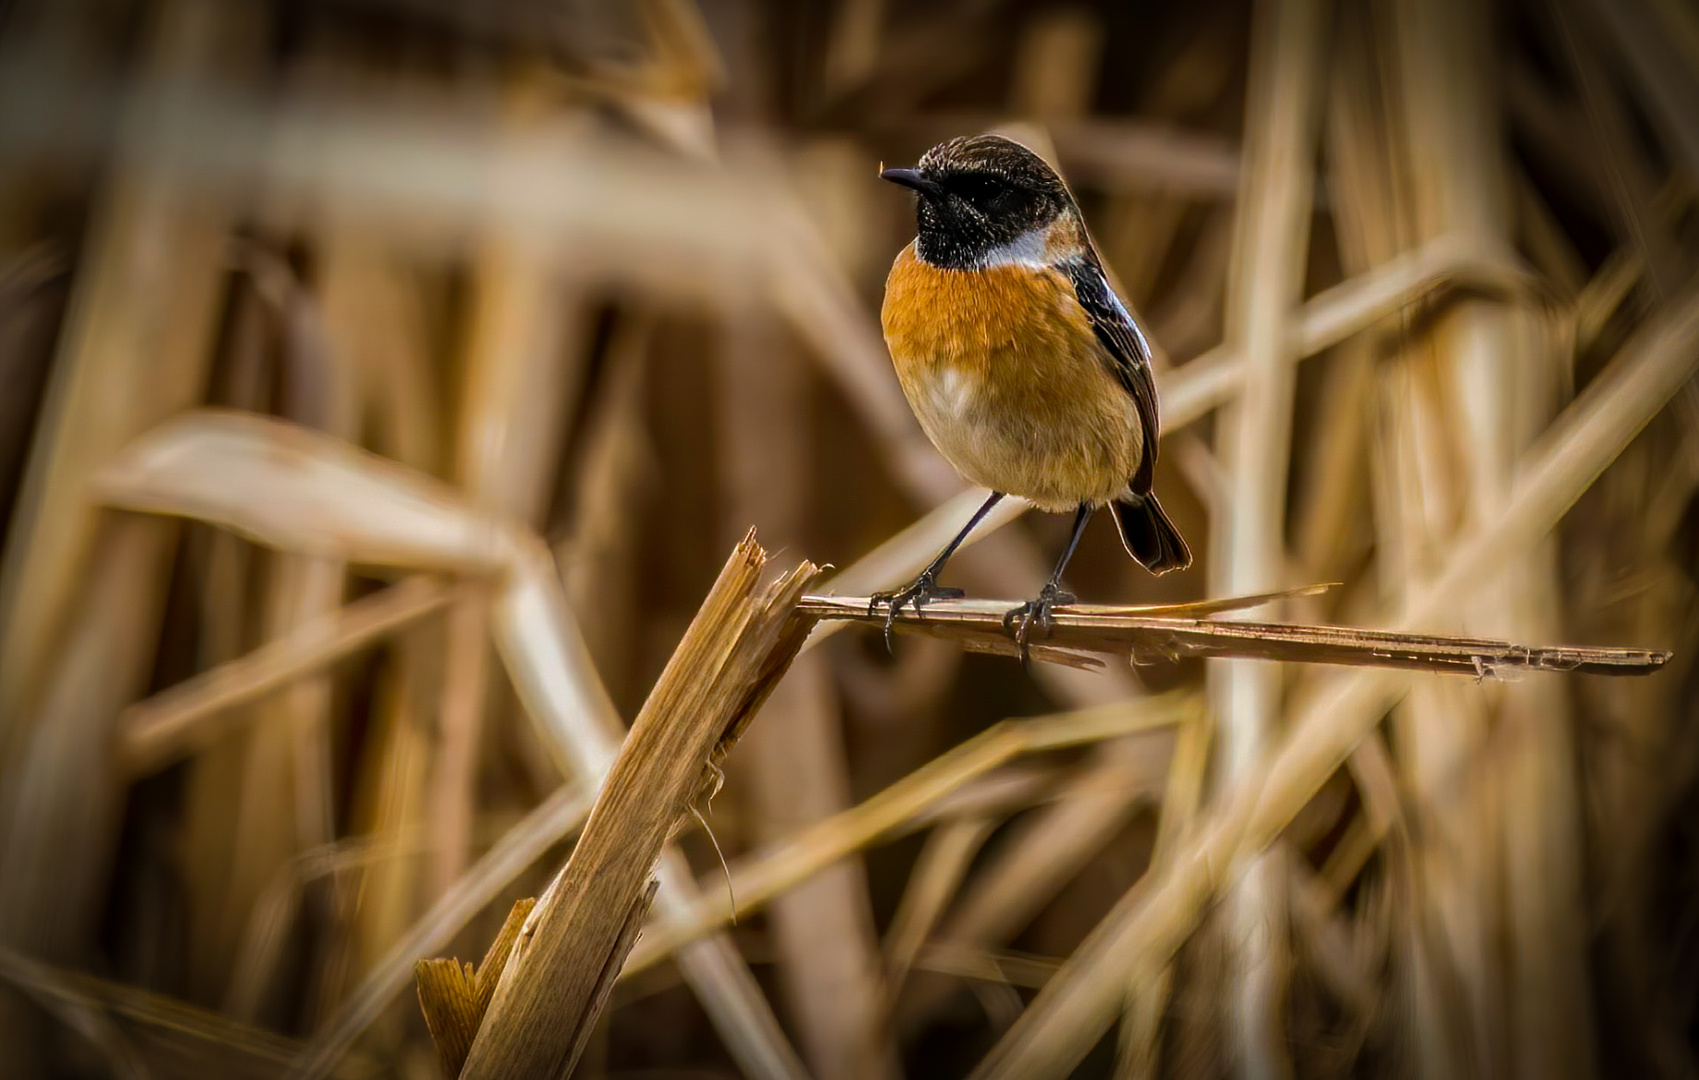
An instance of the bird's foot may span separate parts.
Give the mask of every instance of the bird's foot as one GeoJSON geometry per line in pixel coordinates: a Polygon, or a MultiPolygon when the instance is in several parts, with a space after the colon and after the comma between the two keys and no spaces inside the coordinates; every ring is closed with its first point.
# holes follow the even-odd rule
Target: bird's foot
{"type": "Polygon", "coordinates": [[[1029,663],[1028,645],[1032,630],[1036,625],[1047,637],[1054,628],[1053,607],[1070,605],[1078,599],[1052,582],[1045,585],[1037,598],[1010,610],[1004,617],[1004,626],[1014,637],[1020,648],[1022,663],[1029,663]]]}
{"type": "Polygon", "coordinates": [[[896,618],[902,607],[908,605],[919,617],[925,604],[938,599],[956,599],[965,596],[962,589],[937,585],[934,571],[923,571],[908,587],[897,591],[875,593],[869,600],[868,615],[875,615],[880,604],[887,605],[887,612],[883,627],[884,636],[888,651],[892,650],[892,629],[896,618]]]}

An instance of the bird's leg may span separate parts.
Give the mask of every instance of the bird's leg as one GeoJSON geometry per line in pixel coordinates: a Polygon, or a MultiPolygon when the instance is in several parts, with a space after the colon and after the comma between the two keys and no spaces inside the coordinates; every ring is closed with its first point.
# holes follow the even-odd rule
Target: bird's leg
{"type": "Polygon", "coordinates": [[[934,599],[955,599],[964,595],[961,589],[938,586],[937,579],[949,559],[983,518],[1005,495],[1000,492],[992,492],[960,531],[909,586],[897,591],[876,593],[869,599],[868,614],[873,615],[881,604],[889,605],[884,625],[884,635],[888,650],[892,648],[892,627],[900,609],[907,603],[919,616],[924,605],[934,599]]]}
{"type": "Polygon", "coordinates": [[[1035,599],[1010,610],[1005,616],[1004,625],[1014,636],[1020,647],[1023,664],[1028,662],[1028,643],[1032,627],[1036,625],[1049,634],[1054,625],[1052,608],[1073,603],[1077,597],[1060,589],[1062,576],[1092,515],[1093,507],[1083,502],[1077,510],[1068,542],[1050,578],[1035,599]]]}

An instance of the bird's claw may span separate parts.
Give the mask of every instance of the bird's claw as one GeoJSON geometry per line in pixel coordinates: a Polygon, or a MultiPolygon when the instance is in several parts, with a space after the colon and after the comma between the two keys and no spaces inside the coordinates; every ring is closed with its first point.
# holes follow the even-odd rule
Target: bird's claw
{"type": "Polygon", "coordinates": [[[1035,625],[1048,637],[1054,628],[1053,608],[1074,603],[1076,598],[1073,594],[1063,591],[1053,583],[1047,583],[1036,598],[1010,610],[1003,619],[1004,627],[1014,638],[1019,646],[1023,666],[1029,662],[1028,645],[1032,630],[1035,625]]]}
{"type": "Polygon", "coordinates": [[[883,632],[888,651],[893,651],[892,636],[893,625],[902,607],[907,604],[917,616],[922,616],[924,605],[936,599],[956,599],[964,596],[963,589],[938,585],[933,571],[923,571],[908,587],[896,591],[875,593],[870,599],[867,611],[869,616],[875,615],[880,604],[888,605],[883,627],[883,632]]]}

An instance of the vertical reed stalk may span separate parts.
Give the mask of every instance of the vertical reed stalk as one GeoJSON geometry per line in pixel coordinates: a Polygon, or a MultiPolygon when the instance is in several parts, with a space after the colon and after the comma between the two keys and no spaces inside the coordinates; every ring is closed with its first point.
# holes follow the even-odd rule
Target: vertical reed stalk
{"type": "MultiPolygon", "coordinates": [[[[1216,530],[1209,554],[1211,587],[1219,596],[1266,591],[1284,586],[1286,500],[1297,356],[1293,346],[1307,258],[1322,66],[1330,7],[1324,0],[1266,0],[1255,8],[1246,110],[1245,153],[1228,290],[1226,339],[1244,352],[1244,390],[1223,418],[1217,447],[1231,489],[1230,504],[1213,508],[1216,530]]],[[[1249,867],[1227,901],[1221,929],[1229,955],[1228,1037],[1240,1077],[1274,1078],[1289,1074],[1281,1007],[1286,977],[1286,921],[1278,860],[1268,858],[1249,867]]],[[[1229,662],[1214,664],[1209,675],[1212,706],[1221,729],[1219,783],[1229,791],[1249,776],[1274,739],[1281,707],[1281,669],[1268,665],[1229,662]]]]}

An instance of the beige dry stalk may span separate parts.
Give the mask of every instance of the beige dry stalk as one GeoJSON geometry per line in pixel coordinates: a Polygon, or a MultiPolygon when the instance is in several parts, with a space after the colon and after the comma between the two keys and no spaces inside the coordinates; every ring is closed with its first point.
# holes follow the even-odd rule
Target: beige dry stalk
{"type": "MultiPolygon", "coordinates": [[[[1149,699],[1132,708],[1120,703],[1053,716],[1001,723],[947,752],[859,805],[807,829],[780,844],[734,865],[731,872],[737,917],[758,909],[773,897],[848,854],[927,822],[926,812],[978,778],[1020,756],[1128,736],[1177,723],[1195,714],[1196,698],[1182,693],[1149,699]]],[[[641,941],[629,960],[627,974],[634,974],[732,919],[734,912],[722,895],[709,891],[690,916],[673,925],[657,927],[641,941]]]]}
{"type": "MultiPolygon", "coordinates": [[[[1334,682],[1298,718],[1252,779],[1211,812],[1168,869],[1159,868],[1097,928],[973,1074],[981,1080],[1060,1076],[1077,1063],[1113,1018],[1124,994],[1124,973],[1136,964],[1158,962],[1177,949],[1244,857],[1263,850],[1383,716],[1386,708],[1401,692],[1403,680],[1380,672],[1358,672],[1334,682]]],[[[1691,292],[1641,333],[1557,420],[1530,454],[1504,512],[1458,547],[1432,585],[1407,605],[1396,623],[1407,626],[1443,623],[1455,607],[1508,560],[1548,534],[1569,507],[1691,376],[1699,359],[1699,295],[1691,292]]]]}
{"type": "Polygon", "coordinates": [[[461,1077],[556,1076],[570,1072],[621,969],[659,882],[651,876],[665,844],[693,805],[716,784],[709,768],[723,756],[787,668],[806,635],[807,620],[796,613],[796,602],[818,571],[807,562],[763,589],[759,582],[767,556],[749,537],[735,550],[624,741],[568,862],[526,921],[478,1027],[461,1077]]]}

